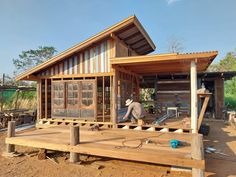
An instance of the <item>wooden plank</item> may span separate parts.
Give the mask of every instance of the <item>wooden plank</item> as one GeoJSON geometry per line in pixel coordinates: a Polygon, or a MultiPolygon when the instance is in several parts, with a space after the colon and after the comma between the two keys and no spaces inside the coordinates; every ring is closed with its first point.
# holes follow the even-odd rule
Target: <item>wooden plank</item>
{"type": "Polygon", "coordinates": [[[113,112],[112,108],[113,110],[113,85],[112,76],[109,77],[110,83],[110,88],[109,93],[110,91],[110,121],[109,119],[110,123],[112,121],[111,118],[112,114],[113,116],[112,110],[113,112]]]}
{"type": "Polygon", "coordinates": [[[45,112],[45,118],[48,118],[48,83],[46,78],[45,80],[45,108],[44,106],[45,112]]]}
{"type": "Polygon", "coordinates": [[[158,139],[158,142],[167,143],[169,139],[174,138],[189,142],[192,136],[184,134],[162,133],[158,134],[155,132],[145,132],[141,133],[138,131],[122,130],[118,131],[113,129],[105,130],[105,129],[100,132],[93,132],[86,129],[81,129],[81,143],[77,146],[72,146],[68,145],[69,137],[69,130],[62,127],[55,127],[57,128],[52,128],[37,130],[30,132],[20,134],[20,136],[12,138],[7,138],[5,143],[12,143],[18,145],[28,146],[62,151],[79,153],[114,158],[144,162],[159,164],[171,165],[195,168],[204,169],[204,160],[200,160],[192,159],[190,155],[190,146],[182,147],[175,150],[168,146],[158,146],[154,144],[146,144],[144,143],[142,147],[136,149],[122,148],[122,142],[127,137],[132,139],[127,139],[126,146],[136,146],[140,143],[139,139],[156,138],[158,139]],[[121,146],[120,148],[117,147],[121,146]]]}
{"type": "Polygon", "coordinates": [[[198,130],[199,130],[204,117],[205,112],[210,98],[210,95],[206,95],[204,98],[204,101],[199,115],[198,120],[198,130]]]}
{"type": "Polygon", "coordinates": [[[217,57],[215,56],[219,53],[215,51],[213,52],[206,52],[187,54],[179,54],[175,53],[167,54],[161,54],[142,56],[123,57],[116,58],[112,58],[111,61],[112,64],[123,64],[134,63],[153,62],[159,62],[161,63],[166,62],[177,61],[181,61],[183,62],[184,60],[189,61],[195,60],[197,57],[199,63],[200,62],[206,62],[210,60],[212,58],[217,57]]]}
{"type": "Polygon", "coordinates": [[[103,100],[103,107],[102,105],[103,109],[103,122],[105,122],[105,80],[103,75],[102,80],[102,84],[103,90],[102,88],[103,100]]]}
{"type": "MultiPolygon", "coordinates": [[[[135,52],[132,48],[127,45],[124,41],[119,39],[113,32],[111,35],[111,37],[123,46],[127,48],[129,50],[133,52],[135,52]]],[[[127,56],[128,56],[128,55],[127,54],[127,56]]]]}
{"type": "MultiPolygon", "coordinates": [[[[16,127],[15,121],[10,121],[8,122],[7,137],[10,138],[15,136],[15,125],[16,127]]],[[[15,150],[15,145],[11,144],[6,144],[6,152],[9,153],[13,153],[15,150]]]]}
{"type": "Polygon", "coordinates": [[[190,71],[191,83],[191,123],[192,133],[197,133],[197,117],[198,113],[197,110],[198,112],[197,95],[197,75],[196,64],[193,60],[191,63],[190,71]]]}
{"type": "Polygon", "coordinates": [[[223,114],[222,111],[224,107],[224,82],[223,78],[217,78],[217,80],[216,78],[214,82],[215,98],[215,114],[217,115],[215,115],[217,119],[221,119],[223,118],[223,114]]]}
{"type": "Polygon", "coordinates": [[[38,79],[57,79],[72,78],[78,78],[89,77],[104,76],[111,76],[115,73],[111,72],[107,72],[109,73],[96,73],[80,74],[76,74],[66,75],[62,75],[48,76],[49,77],[45,76],[39,76],[38,79]]]}
{"type": "Polygon", "coordinates": [[[118,71],[116,70],[114,71],[113,80],[113,91],[112,89],[113,95],[112,93],[113,97],[112,100],[113,102],[112,107],[113,105],[112,110],[112,114],[113,112],[112,116],[113,120],[112,121],[114,126],[114,128],[117,123],[118,106],[118,99],[117,101],[118,93],[118,71]]]}
{"type": "Polygon", "coordinates": [[[42,80],[41,79],[37,81],[37,90],[38,88],[37,93],[37,104],[38,102],[37,106],[38,110],[37,111],[37,120],[41,119],[42,117],[42,111],[41,113],[42,105],[42,92],[41,88],[42,90],[41,86],[42,87],[41,83],[42,85],[42,80]]]}
{"type": "MultiPolygon", "coordinates": [[[[80,128],[77,126],[71,126],[70,129],[70,144],[71,146],[75,146],[79,144],[80,142],[80,128]]],[[[79,155],[78,153],[70,152],[70,162],[73,163],[78,162],[79,160],[79,155]]]]}
{"type": "MultiPolygon", "coordinates": [[[[193,159],[198,160],[203,160],[204,158],[204,154],[203,139],[202,135],[198,134],[196,134],[192,137],[191,150],[191,155],[193,159]]],[[[205,176],[204,171],[205,168],[198,169],[200,168],[193,167],[192,170],[192,177],[203,177],[205,176]]]]}

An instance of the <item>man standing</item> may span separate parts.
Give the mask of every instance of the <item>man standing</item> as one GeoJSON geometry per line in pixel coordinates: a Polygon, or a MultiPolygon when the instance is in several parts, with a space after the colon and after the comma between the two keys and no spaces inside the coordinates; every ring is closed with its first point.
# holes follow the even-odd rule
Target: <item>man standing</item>
{"type": "Polygon", "coordinates": [[[143,119],[145,117],[146,113],[143,107],[140,103],[136,102],[133,102],[133,100],[129,99],[127,100],[126,101],[126,106],[128,106],[128,108],[127,112],[123,118],[124,119],[131,119],[132,124],[133,123],[136,123],[138,119],[143,119]]]}

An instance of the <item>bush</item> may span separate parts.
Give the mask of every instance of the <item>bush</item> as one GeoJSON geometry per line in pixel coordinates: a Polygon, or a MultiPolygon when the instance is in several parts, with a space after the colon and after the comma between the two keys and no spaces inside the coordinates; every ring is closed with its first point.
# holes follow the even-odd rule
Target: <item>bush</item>
{"type": "Polygon", "coordinates": [[[236,110],[236,95],[229,94],[225,94],[225,105],[227,105],[229,109],[236,110]]]}
{"type": "Polygon", "coordinates": [[[225,94],[224,92],[225,96],[225,105],[228,105],[228,108],[231,109],[236,110],[236,77],[233,77],[232,79],[225,82],[225,88],[224,90],[225,94]]]}

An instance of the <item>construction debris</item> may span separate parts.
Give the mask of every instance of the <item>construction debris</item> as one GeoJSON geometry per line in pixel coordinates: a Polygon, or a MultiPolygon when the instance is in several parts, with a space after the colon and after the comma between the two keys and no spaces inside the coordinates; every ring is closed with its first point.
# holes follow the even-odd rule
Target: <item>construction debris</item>
{"type": "Polygon", "coordinates": [[[92,131],[100,131],[100,129],[99,125],[95,125],[91,127],[87,130],[92,131]]]}
{"type": "Polygon", "coordinates": [[[215,148],[210,147],[206,147],[205,150],[205,152],[211,154],[212,153],[219,154],[225,156],[231,156],[229,155],[224,153],[216,150],[215,148]]]}

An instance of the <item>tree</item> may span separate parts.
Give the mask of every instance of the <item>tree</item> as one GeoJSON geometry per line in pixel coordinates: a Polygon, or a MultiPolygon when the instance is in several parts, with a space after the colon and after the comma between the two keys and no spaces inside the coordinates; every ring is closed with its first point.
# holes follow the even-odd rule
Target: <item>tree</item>
{"type": "Polygon", "coordinates": [[[16,69],[15,73],[17,74],[18,73],[24,71],[41,63],[50,58],[57,52],[55,48],[53,47],[41,46],[37,48],[39,49],[32,50],[32,49],[26,51],[22,51],[22,52],[23,53],[19,54],[19,58],[15,59],[13,59],[13,63],[16,69]]]}
{"type": "Polygon", "coordinates": [[[2,74],[4,75],[0,78],[0,85],[14,85],[15,84],[14,79],[10,76],[6,74],[2,74]]]}
{"type": "Polygon", "coordinates": [[[228,52],[225,57],[218,62],[218,63],[213,64],[212,63],[208,69],[208,71],[236,71],[236,48],[235,51],[231,52],[228,52]]]}
{"type": "Polygon", "coordinates": [[[181,41],[175,37],[172,36],[168,42],[167,47],[167,51],[171,53],[178,53],[182,52],[184,48],[181,41]]]}
{"type": "MultiPolygon", "coordinates": [[[[219,72],[228,71],[236,71],[236,49],[232,52],[228,52],[225,57],[218,62],[218,63],[211,64],[209,68],[208,67],[208,71],[216,71],[214,72],[221,71],[219,72]]],[[[235,77],[230,80],[228,80],[226,81],[224,86],[225,102],[228,107],[232,109],[236,109],[236,77],[235,77]]]]}

